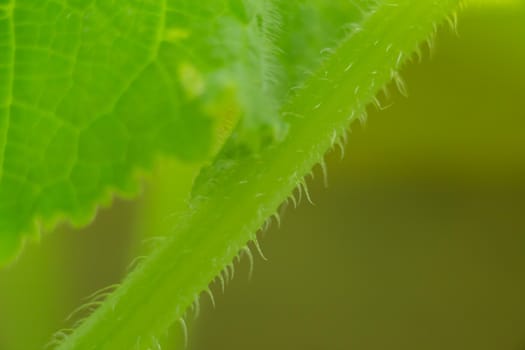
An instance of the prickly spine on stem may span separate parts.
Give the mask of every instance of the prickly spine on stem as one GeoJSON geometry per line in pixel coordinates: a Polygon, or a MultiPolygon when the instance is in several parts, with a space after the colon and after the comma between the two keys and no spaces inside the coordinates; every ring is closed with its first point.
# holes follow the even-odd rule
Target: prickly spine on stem
{"type": "Polygon", "coordinates": [[[249,274],[248,278],[251,280],[253,273],[254,262],[253,255],[248,245],[246,245],[241,251],[241,253],[245,254],[247,256],[249,263],[249,274]]]}
{"type": "Polygon", "coordinates": [[[179,322],[183,333],[183,337],[184,341],[183,340],[184,348],[186,349],[188,345],[188,328],[186,323],[183,317],[179,319],[179,322]]]}
{"type": "Polygon", "coordinates": [[[213,309],[214,307],[214,310],[216,306],[214,297],[212,292],[209,287],[204,290],[204,291],[209,297],[211,301],[213,309]]]}
{"type": "Polygon", "coordinates": [[[261,247],[257,238],[255,236],[252,240],[253,244],[256,249],[256,250],[260,256],[264,261],[268,261],[268,259],[267,259],[262,251],[261,247]]]}

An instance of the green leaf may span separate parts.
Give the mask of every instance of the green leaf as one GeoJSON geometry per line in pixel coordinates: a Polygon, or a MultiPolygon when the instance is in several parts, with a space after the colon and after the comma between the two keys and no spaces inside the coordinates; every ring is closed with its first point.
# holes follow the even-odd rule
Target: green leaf
{"type": "Polygon", "coordinates": [[[172,1],[168,0],[0,0],[0,264],[13,257],[25,237],[39,238],[39,228],[50,229],[66,218],[76,225],[89,223],[98,205],[109,202],[115,193],[125,196],[136,194],[138,187],[137,174],[152,167],[152,163],[160,155],[191,161],[207,160],[240,117],[245,115],[238,138],[253,141],[263,128],[269,138],[275,138],[279,131],[278,114],[268,85],[273,73],[268,53],[274,49],[270,35],[277,21],[267,14],[272,12],[271,2],[251,0],[172,1]]]}

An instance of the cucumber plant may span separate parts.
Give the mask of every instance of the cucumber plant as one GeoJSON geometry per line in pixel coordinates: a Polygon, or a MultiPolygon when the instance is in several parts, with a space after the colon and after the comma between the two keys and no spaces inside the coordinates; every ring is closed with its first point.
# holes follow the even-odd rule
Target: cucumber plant
{"type": "MultiPolygon", "coordinates": [[[[260,251],[256,233],[271,217],[279,222],[278,208],[286,200],[296,203],[309,197],[304,178],[318,163],[324,171],[323,155],[342,141],[351,122],[365,117],[368,103],[379,103],[376,96],[392,79],[403,93],[405,86],[398,73],[404,63],[417,54],[426,39],[430,45],[437,26],[447,19],[455,26],[455,13],[461,5],[460,0],[334,0],[211,0],[199,2],[184,0],[49,0],[36,2],[28,0],[0,0],[0,262],[10,262],[26,240],[35,239],[65,219],[79,226],[91,221],[98,206],[109,203],[113,195],[132,197],[139,191],[139,178],[163,158],[174,158],[194,164],[198,172],[189,201],[159,245],[112,291],[101,291],[104,300],[91,303],[98,308],[71,331],[57,333],[56,349],[153,349],[171,324],[181,321],[215,277],[223,282],[233,276],[233,260],[242,256],[252,257],[248,242],[260,251]]],[[[166,186],[178,186],[177,178],[166,186]]]]}

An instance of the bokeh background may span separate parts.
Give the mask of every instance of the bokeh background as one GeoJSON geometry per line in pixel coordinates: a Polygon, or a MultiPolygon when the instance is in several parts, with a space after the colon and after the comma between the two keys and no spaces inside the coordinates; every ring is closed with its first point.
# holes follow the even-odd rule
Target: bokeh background
{"type": "MultiPolygon", "coordinates": [[[[393,94],[381,112],[371,108],[367,124],[353,126],[343,161],[337,150],[328,156],[328,188],[324,187],[320,171],[316,179],[309,182],[314,206],[304,203],[296,210],[286,209],[281,229],[274,227],[263,234],[263,249],[269,261],[256,258],[253,278],[249,280],[247,261],[236,266],[236,276],[223,295],[215,285],[216,309],[204,297],[202,313],[192,324],[188,349],[276,349],[420,350],[425,349],[525,350],[525,3],[516,0],[502,7],[481,6],[471,8],[460,16],[459,36],[445,28],[439,35],[432,57],[408,66],[403,75],[409,87],[409,99],[393,94]]],[[[119,281],[142,248],[143,209],[148,206],[148,190],[138,202],[117,201],[112,208],[101,210],[95,223],[82,231],[63,228],[28,246],[17,264],[0,271],[0,350],[40,350],[53,332],[72,323],[65,318],[92,292],[119,281]]],[[[166,349],[175,348],[176,339],[168,339],[166,349]]],[[[178,165],[180,171],[194,171],[178,165]]]]}

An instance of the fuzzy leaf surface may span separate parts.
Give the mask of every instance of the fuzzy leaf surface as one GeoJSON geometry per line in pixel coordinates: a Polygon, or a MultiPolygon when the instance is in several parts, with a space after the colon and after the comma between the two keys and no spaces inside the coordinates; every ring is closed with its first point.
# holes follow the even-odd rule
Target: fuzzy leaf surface
{"type": "Polygon", "coordinates": [[[267,51],[272,49],[269,34],[271,3],[267,1],[213,0],[196,2],[188,0],[0,0],[0,264],[12,258],[26,237],[39,237],[40,227],[50,229],[58,222],[66,219],[77,225],[89,223],[98,205],[109,202],[115,193],[130,196],[138,191],[137,173],[148,171],[158,155],[199,162],[208,158],[218,141],[225,138],[222,126],[234,124],[244,115],[241,133],[256,135],[262,128],[272,135],[279,125],[270,93],[259,94],[270,74],[267,51]]]}

